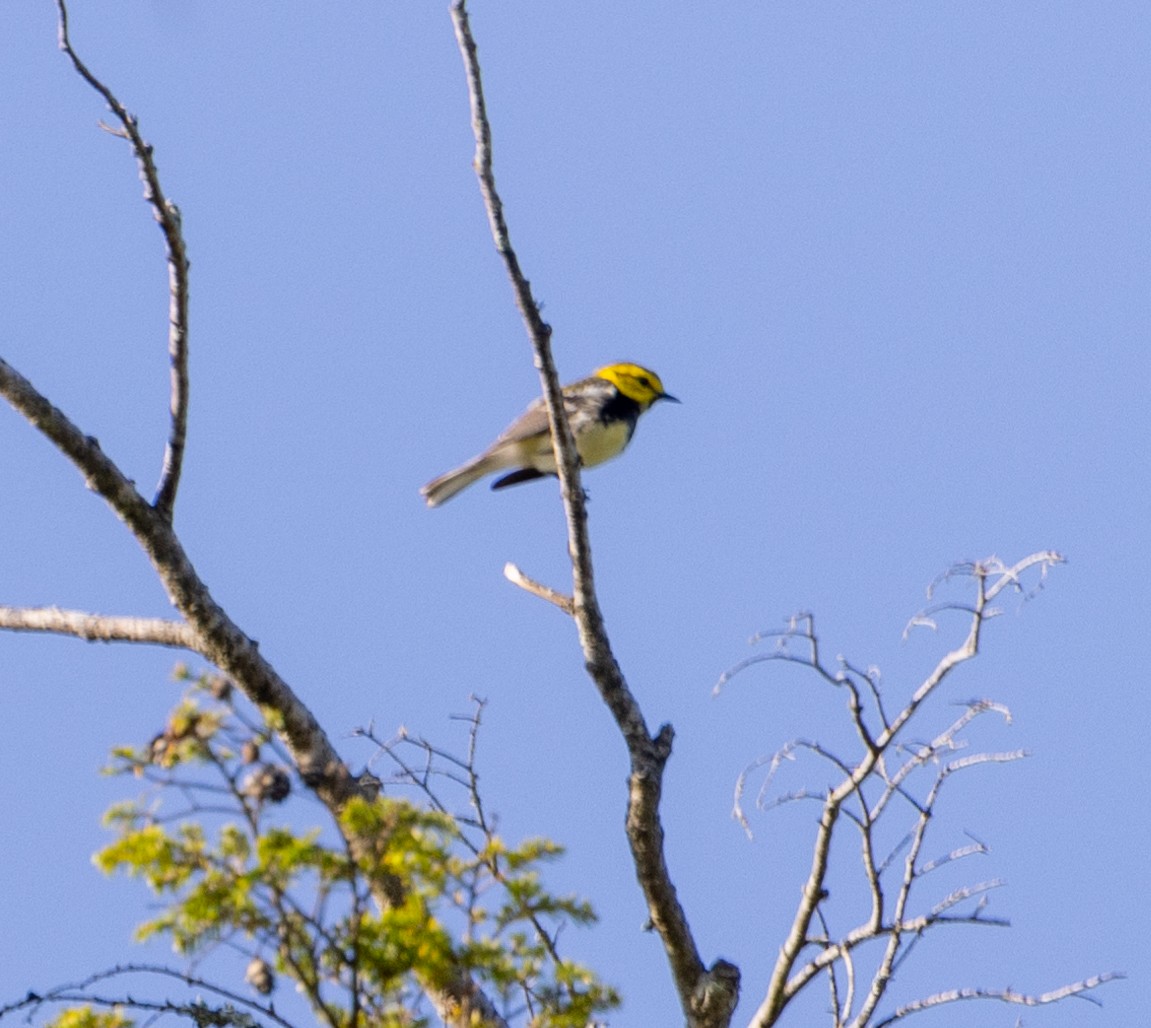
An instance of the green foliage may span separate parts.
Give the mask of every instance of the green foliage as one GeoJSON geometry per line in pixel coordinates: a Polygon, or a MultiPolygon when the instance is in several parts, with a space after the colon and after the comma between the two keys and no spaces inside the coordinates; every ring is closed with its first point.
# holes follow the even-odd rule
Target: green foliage
{"type": "MultiPolygon", "coordinates": [[[[504,1001],[509,1019],[537,1028],[584,1028],[602,1011],[618,1004],[618,996],[589,970],[560,957],[553,942],[562,923],[590,924],[595,914],[584,900],[551,894],[542,883],[539,867],[563,854],[557,843],[535,838],[513,847],[490,830],[483,816],[470,763],[455,761],[466,773],[444,776],[445,783],[464,786],[471,815],[452,815],[424,779],[405,778],[422,803],[401,795],[349,802],[335,825],[301,831],[271,819],[293,784],[269,726],[238,709],[234,695],[217,677],[201,676],[147,749],[116,749],[110,772],[141,777],[156,786],[148,798],[112,806],[105,821],[118,837],[94,858],[100,869],[142,879],[165,903],[160,913],[137,928],[140,939],[166,934],[179,954],[192,956],[223,942],[273,966],[276,976],[291,979],[323,1022],[333,1026],[422,1024],[423,994],[466,972],[504,1001]]],[[[260,984],[274,989],[272,977],[260,984]]]]}
{"type": "Polygon", "coordinates": [[[135,1022],[118,1009],[106,1011],[96,1011],[90,1005],[64,1009],[57,1017],[47,1023],[46,1028],[133,1028],[135,1022]]]}

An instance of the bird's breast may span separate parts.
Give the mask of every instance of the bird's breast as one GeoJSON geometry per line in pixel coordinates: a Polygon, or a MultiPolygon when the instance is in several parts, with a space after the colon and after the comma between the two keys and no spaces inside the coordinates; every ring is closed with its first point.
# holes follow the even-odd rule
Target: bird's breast
{"type": "Polygon", "coordinates": [[[608,423],[599,422],[593,425],[577,436],[577,447],[584,467],[592,467],[617,456],[626,448],[634,429],[634,422],[626,421],[616,421],[608,423]]]}

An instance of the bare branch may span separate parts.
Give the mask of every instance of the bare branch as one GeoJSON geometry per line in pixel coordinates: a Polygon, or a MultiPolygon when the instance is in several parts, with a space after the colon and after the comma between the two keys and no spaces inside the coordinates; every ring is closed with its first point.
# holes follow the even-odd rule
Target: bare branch
{"type": "Polygon", "coordinates": [[[659,807],[664,767],[672,749],[673,730],[666,725],[653,737],[612,651],[595,591],[585,498],[580,481],[579,459],[564,411],[561,388],[550,349],[551,328],[543,320],[512,246],[493,174],[491,131],[484,100],[477,50],[464,0],[452,0],[451,13],[467,79],[476,147],[474,164],[495,244],[511,281],[516,302],[530,338],[548,412],[568,530],[568,545],[573,571],[573,610],[587,669],[624,737],[631,763],[626,829],[638,879],[646,897],[650,921],[662,939],[689,1026],[728,1025],[738,992],[738,969],[724,960],[705,970],[665,862],[659,807]]]}
{"type": "Polygon", "coordinates": [[[805,789],[792,791],[767,804],[765,798],[784,760],[794,761],[796,752],[805,750],[815,754],[834,766],[841,774],[850,775],[851,769],[835,755],[814,741],[803,739],[792,739],[771,756],[758,758],[746,767],[738,776],[735,788],[732,815],[742,826],[749,839],[753,837],[748,820],[743,810],[742,799],[750,773],[768,764],[768,771],[756,794],[756,806],[762,809],[779,806],[796,800],[815,799],[822,801],[826,798],[826,791],[817,792],[805,789]]]}
{"type": "Polygon", "coordinates": [[[938,858],[928,861],[921,865],[918,873],[922,877],[941,867],[973,855],[987,855],[990,851],[989,847],[983,842],[973,837],[970,832],[964,832],[974,841],[966,846],[958,847],[938,858]]]}
{"type": "MultiPolygon", "coordinates": [[[[925,926],[956,906],[976,896],[980,896],[992,890],[1005,887],[1006,883],[1003,879],[992,879],[956,889],[933,907],[929,915],[922,919],[925,926]]],[[[979,923],[994,924],[1005,927],[1010,925],[1005,919],[997,919],[978,917],[979,923]]],[[[908,922],[913,931],[917,927],[914,922],[908,922]]],[[[924,872],[922,870],[917,874],[921,877],[924,872]]]]}
{"type": "MultiPolygon", "coordinates": [[[[194,988],[217,996],[231,1004],[254,1012],[283,1028],[294,1028],[293,1024],[276,1013],[273,1007],[254,1001],[249,997],[224,988],[210,981],[163,965],[141,964],[118,965],[92,975],[80,982],[55,987],[42,993],[31,992],[21,1000],[0,1006],[0,1019],[10,1013],[26,1009],[32,1011],[47,1003],[87,1003],[108,1007],[121,1006],[141,1010],[150,1010],[160,1013],[176,1013],[189,1017],[195,1023],[229,1023],[197,1019],[196,1012],[209,1013],[208,1009],[199,998],[191,1004],[180,1004],[168,1000],[158,1001],[138,1000],[127,996],[110,998],[93,995],[89,990],[96,984],[116,978],[138,975],[148,975],[176,980],[194,988]]],[[[243,1023],[238,1018],[231,1023],[243,1023]]]]}
{"type": "Polygon", "coordinates": [[[998,577],[997,581],[988,588],[988,600],[994,600],[1001,591],[1009,588],[1023,595],[1025,600],[1033,597],[1044,588],[1049,571],[1053,567],[1067,562],[1062,555],[1054,551],[1043,551],[1031,555],[1011,567],[996,558],[990,558],[983,563],[987,573],[998,577]],[[1036,585],[1030,589],[1024,590],[1021,580],[1022,574],[1038,566],[1039,573],[1036,585]]]}
{"type": "Polygon", "coordinates": [[[776,642],[776,650],[769,654],[758,654],[741,661],[723,673],[711,691],[715,697],[731,679],[753,665],[771,661],[780,661],[799,664],[815,671],[830,684],[838,687],[843,684],[842,677],[830,671],[820,662],[819,639],[814,630],[814,616],[808,612],[799,612],[789,617],[787,629],[782,631],[758,632],[748,641],[753,645],[771,638],[776,642]],[[792,639],[804,642],[807,652],[803,655],[796,655],[787,648],[792,639]]]}
{"type": "Polygon", "coordinates": [[[947,1004],[966,1000],[985,999],[1032,1007],[1050,1004],[1075,996],[1099,1004],[1098,1000],[1086,993],[1112,981],[1125,979],[1126,975],[1118,972],[1108,972],[1085,979],[1042,994],[1025,994],[1009,988],[1000,990],[973,988],[948,990],[902,1006],[891,1015],[876,1022],[873,1028],[884,1028],[908,1017],[912,1014],[947,1004]]]}
{"type": "MultiPolygon", "coordinates": [[[[954,891],[922,917],[909,916],[907,909],[913,885],[941,864],[983,850],[982,846],[955,849],[948,857],[919,866],[919,856],[941,786],[952,773],[982,764],[1014,761],[1025,755],[1022,751],[961,755],[940,766],[939,756],[963,748],[956,734],[982,713],[994,711],[1011,720],[1006,708],[986,700],[969,701],[963,714],[928,744],[901,744],[899,736],[922,706],[957,666],[978,654],[983,623],[996,613],[989,602],[1008,588],[1023,593],[1022,575],[1038,567],[1041,581],[1051,566],[1062,561],[1058,554],[1044,550],[1009,566],[996,558],[953,567],[943,579],[962,575],[975,580],[975,602],[939,604],[917,616],[920,623],[933,623],[930,616],[942,609],[963,611],[968,617],[968,633],[962,644],[943,656],[899,711],[890,717],[883,708],[873,671],[859,672],[841,657],[837,673],[822,664],[810,614],[794,615],[784,632],[761,633],[752,640],[777,639],[777,651],[745,660],[721,678],[717,688],[752,663],[778,659],[806,665],[830,684],[850,690],[850,714],[863,751],[852,765],[802,740],[788,744],[771,759],[765,789],[779,767],[798,748],[809,749],[839,765],[844,778],[822,796],[823,809],[813,847],[812,864],[790,932],[781,950],[767,992],[751,1023],[759,1028],[775,1024],[784,1007],[813,977],[863,942],[886,936],[884,952],[853,1025],[868,1024],[898,965],[926,929],[940,923],[994,925],[1007,923],[983,915],[983,899],[972,914],[949,914],[958,904],[984,894],[998,882],[982,883],[954,891]],[[822,915],[831,839],[842,816],[853,822],[861,833],[863,871],[872,900],[871,918],[836,942],[811,937],[812,918],[822,915]],[[878,864],[872,849],[872,827],[895,795],[905,798],[916,812],[914,826],[895,852],[907,848],[898,885],[889,899],[882,883],[895,854],[878,864]],[[908,776],[934,762],[937,769],[928,797],[920,803],[907,788],[908,776]],[[873,736],[864,718],[864,689],[856,679],[863,677],[883,729],[873,736]],[[797,967],[801,952],[814,943],[822,947],[820,955],[797,967]],[[870,804],[864,790],[865,783],[881,784],[881,794],[870,804]],[[903,754],[893,775],[886,769],[888,752],[903,754]],[[807,653],[797,656],[786,649],[793,639],[805,643],[807,653]]],[[[739,802],[751,767],[737,780],[735,814],[747,828],[739,802]]],[[[815,796],[804,789],[777,802],[815,796]]],[[[930,600],[938,581],[928,590],[930,600]]]]}
{"type": "MultiPolygon", "coordinates": [[[[932,913],[913,918],[901,923],[862,924],[833,941],[828,932],[822,909],[817,908],[816,917],[823,927],[823,936],[809,938],[808,943],[821,946],[821,952],[803,966],[789,983],[789,995],[796,994],[821,971],[830,970],[838,961],[843,961],[852,977],[852,995],[842,1008],[845,1021],[853,1001],[855,972],[851,959],[854,952],[865,944],[899,935],[907,935],[918,938],[929,929],[937,925],[959,925],[985,927],[1010,927],[1009,922],[1003,919],[986,917],[981,914],[981,908],[970,914],[932,913]]],[[[868,1025],[866,1019],[861,1015],[852,1020],[858,1025],[868,1025]]],[[[1000,883],[983,883],[983,887],[991,888],[1000,883]]],[[[976,894],[981,889],[974,889],[972,895],[976,894]]]]}
{"type": "MultiPolygon", "coordinates": [[[[907,760],[889,777],[885,777],[886,787],[883,794],[872,807],[871,817],[877,820],[893,795],[900,795],[921,813],[924,809],[924,805],[913,799],[904,788],[904,783],[915,772],[944,753],[961,749],[966,745],[957,739],[958,733],[976,718],[987,712],[1001,713],[1007,723],[1011,722],[1010,711],[1004,706],[989,700],[976,700],[968,703],[963,714],[934,738],[931,742],[923,745],[904,744],[893,747],[896,752],[912,752],[907,760]]],[[[966,765],[952,762],[947,773],[966,765]]],[[[1026,755],[1021,752],[1013,760],[1026,755]]]]}
{"type": "Polygon", "coordinates": [[[247,637],[219,606],[197,574],[170,522],[149,504],[93,438],[85,434],[7,363],[0,359],[0,394],[79,469],[88,487],[101,496],[135,536],[156,571],[174,607],[185,617],[195,650],[233,680],[255,705],[274,708],[282,717],[284,736],[302,776],[334,810],[356,792],[356,783],[313,715],[259,652],[257,643],[247,637]]]}
{"type": "MultiPolygon", "coordinates": [[[[892,927],[881,959],[856,1021],[861,1026],[870,1022],[891,981],[904,944],[904,935],[910,935],[913,939],[944,916],[944,912],[973,895],[984,892],[1000,883],[988,883],[958,890],[950,895],[919,923],[909,920],[907,913],[912,889],[921,876],[919,859],[934,812],[936,800],[945,782],[956,767],[950,764],[938,771],[926,800],[920,806],[904,865],[904,869],[892,906],[892,927]]],[[[950,744],[958,727],[945,732],[940,744],[950,744]]],[[[956,724],[966,724],[965,718],[975,717],[970,708],[956,724]]],[[[873,888],[879,889],[878,879],[872,877],[873,888]]],[[[873,867],[869,872],[869,877],[876,874],[873,867]]]]}
{"type": "Polygon", "coordinates": [[[53,607],[27,608],[0,605],[0,630],[35,632],[66,635],[89,641],[147,643],[195,651],[197,639],[186,622],[152,618],[101,615],[53,607]]]}
{"type": "Polygon", "coordinates": [[[574,615],[574,604],[571,598],[532,579],[523,573],[514,563],[509,562],[505,565],[504,572],[505,578],[510,582],[531,593],[553,604],[568,615],[574,615]]]}
{"type": "Polygon", "coordinates": [[[57,0],[59,45],[79,75],[103,98],[121,126],[118,130],[103,126],[111,133],[129,141],[139,166],[144,195],[164,236],[169,274],[170,429],[154,505],[158,513],[168,521],[172,520],[186,442],[189,393],[188,357],[189,279],[189,264],[179,208],[163,192],[152,149],[139,132],[137,120],[102,81],[83,63],[73,48],[69,37],[68,14],[65,0],[57,0]]]}
{"type": "MultiPolygon", "coordinates": [[[[836,961],[828,960],[826,967],[830,1002],[833,1019],[833,1028],[842,1028],[844,1016],[850,1011],[853,1002],[854,988],[854,963],[851,952],[847,949],[842,956],[847,983],[847,993],[844,1000],[840,1000],[836,961]]],[[[816,909],[816,915],[824,937],[830,937],[830,929],[821,907],[816,909]]]]}

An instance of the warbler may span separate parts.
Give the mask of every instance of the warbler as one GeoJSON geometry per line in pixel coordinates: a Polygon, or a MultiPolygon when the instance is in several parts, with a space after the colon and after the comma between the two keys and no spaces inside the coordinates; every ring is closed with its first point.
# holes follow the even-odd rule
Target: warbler
{"type": "MultiPolygon", "coordinates": [[[[663,390],[662,380],[653,371],[632,363],[616,363],[597,369],[591,376],[563,387],[564,407],[583,467],[593,467],[621,454],[630,441],[640,416],[659,400],[681,402],[663,390]]],[[[461,466],[430,481],[420,491],[428,506],[435,508],[486,475],[514,468],[491,486],[495,490],[557,473],[545,402],[539,398],[500,435],[490,447],[461,466]]]]}

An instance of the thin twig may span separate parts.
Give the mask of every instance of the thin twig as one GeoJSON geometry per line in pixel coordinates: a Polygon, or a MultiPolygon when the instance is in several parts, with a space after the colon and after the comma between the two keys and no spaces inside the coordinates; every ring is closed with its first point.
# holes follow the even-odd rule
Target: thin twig
{"type": "Polygon", "coordinates": [[[1050,1004],[1075,996],[1099,1005],[1099,1001],[1088,993],[1108,982],[1125,979],[1126,975],[1118,972],[1107,972],[1040,994],[1026,994],[1009,988],[1001,989],[968,988],[948,990],[902,1006],[889,1016],[875,1022],[874,1028],[884,1028],[913,1014],[936,1007],[965,1000],[988,999],[1006,1003],[1032,1007],[1050,1004]]]}
{"type": "Polygon", "coordinates": [[[122,128],[113,132],[129,141],[139,166],[145,197],[164,236],[169,274],[170,431],[165,451],[162,470],[153,506],[166,521],[172,521],[186,443],[189,394],[188,351],[189,285],[189,263],[179,207],[164,195],[152,149],[139,132],[137,120],[102,81],[93,74],[73,49],[69,35],[68,12],[65,0],[57,0],[59,46],[80,76],[103,98],[122,128]]]}
{"type": "Polygon", "coordinates": [[[571,598],[525,575],[514,563],[509,562],[505,565],[504,572],[505,578],[513,584],[551,603],[570,616],[574,614],[574,604],[571,598]]]}
{"type": "Polygon", "coordinates": [[[104,1006],[123,1006],[136,1009],[178,1013],[188,1015],[195,1009],[207,1010],[200,1000],[190,1004],[179,1004],[169,1001],[153,1002],[135,1000],[127,996],[114,999],[102,999],[87,992],[94,985],[114,978],[135,975],[152,975],[178,980],[192,987],[215,995],[229,1002],[253,1011],[284,1028],[293,1028],[293,1024],[276,1013],[273,1007],[254,1001],[245,995],[228,990],[210,981],[163,965],[141,964],[118,965],[93,974],[78,983],[59,986],[41,993],[31,992],[21,1000],[0,1006],[0,1019],[9,1013],[24,1009],[33,1010],[46,1003],[72,1002],[93,1003],[104,1006]]]}

